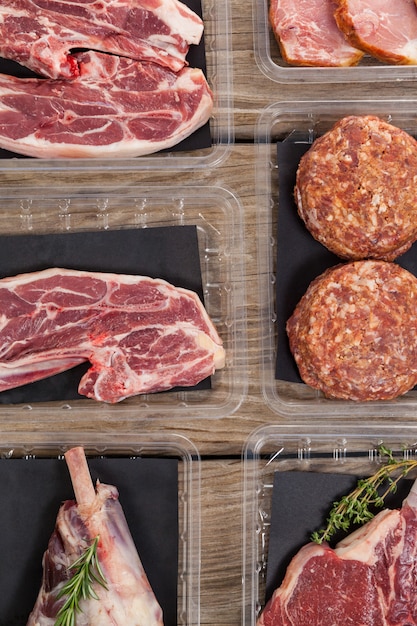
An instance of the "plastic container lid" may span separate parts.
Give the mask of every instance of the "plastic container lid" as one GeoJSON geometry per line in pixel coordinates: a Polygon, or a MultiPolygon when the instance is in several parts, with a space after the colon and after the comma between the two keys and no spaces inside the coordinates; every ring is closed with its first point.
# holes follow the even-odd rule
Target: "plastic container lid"
{"type": "MultiPolygon", "coordinates": [[[[177,461],[178,483],[178,542],[177,625],[194,626],[200,622],[200,486],[201,480],[200,455],[194,444],[187,438],[179,434],[160,432],[150,433],[108,434],[101,432],[87,434],[74,432],[55,435],[31,433],[30,438],[24,433],[10,433],[1,439],[0,454],[3,463],[12,465],[15,459],[36,465],[44,463],[48,459],[61,459],[64,452],[73,446],[83,446],[88,460],[92,458],[99,458],[102,466],[106,469],[106,460],[111,459],[112,464],[107,472],[117,488],[117,462],[119,458],[122,462],[121,471],[126,472],[126,462],[129,463],[128,473],[136,474],[142,459],[148,459],[177,461]]],[[[125,490],[120,496],[121,505],[129,522],[128,512],[136,509],[138,503],[131,503],[129,499],[135,495],[135,484],[131,489],[125,490]]],[[[40,510],[46,511],[52,524],[62,500],[54,502],[38,502],[40,510]]],[[[139,501],[138,512],[134,517],[139,527],[129,525],[132,536],[141,532],[140,505],[139,501]]],[[[37,593],[41,580],[40,576],[38,581],[33,581],[33,593],[37,593]]],[[[14,603],[18,608],[18,598],[8,598],[9,602],[14,603]]],[[[158,543],[154,537],[148,539],[155,547],[158,543]]],[[[39,548],[41,554],[46,545],[39,548]]],[[[20,572],[24,579],[25,569],[20,572]]],[[[14,545],[16,551],[21,547],[14,545]]],[[[48,532],[52,533],[53,524],[48,532]]],[[[164,475],[159,470],[158,476],[164,475]]],[[[40,469],[40,474],[46,470],[40,469]]],[[[61,499],[66,497],[62,494],[61,499]]]]}
{"type": "MultiPolygon", "coordinates": [[[[236,196],[226,189],[214,187],[172,187],[137,186],[123,190],[81,189],[75,193],[73,189],[36,189],[3,188],[0,200],[0,231],[1,235],[73,233],[105,230],[148,229],[155,227],[192,225],[196,228],[205,306],[223,341],[226,355],[226,366],[211,377],[211,388],[178,390],[152,394],[138,395],[116,404],[106,404],[86,399],[58,402],[38,402],[2,405],[2,425],[21,423],[23,428],[50,426],[56,421],[81,419],[92,429],[96,421],[100,423],[148,419],[186,417],[217,418],[232,414],[240,405],[246,393],[246,332],[245,289],[243,279],[243,265],[244,261],[241,205],[236,196]]],[[[42,270],[42,259],[36,258],[37,267],[42,270]]]]}
{"type": "Polygon", "coordinates": [[[212,142],[211,147],[189,151],[171,150],[129,159],[100,158],[96,159],[48,159],[26,158],[0,158],[0,170],[29,172],[82,170],[83,171],[130,170],[145,171],[163,169],[177,170],[212,167],[219,165],[227,156],[234,138],[232,119],[233,115],[231,57],[230,40],[231,36],[229,0],[218,2],[214,0],[201,0],[204,25],[204,39],[207,81],[213,92],[214,106],[210,121],[210,129],[212,142]]]}
{"type": "MultiPolygon", "coordinates": [[[[265,603],[269,545],[271,525],[271,510],[275,472],[315,472],[321,474],[370,475],[380,467],[381,459],[378,448],[382,443],[395,454],[396,458],[417,459],[416,441],[417,431],[414,426],[393,428],[374,425],[358,428],[352,425],[333,428],[287,426],[268,424],[257,429],[251,433],[246,442],[243,455],[244,470],[243,487],[243,599],[242,626],[254,626],[265,603]]],[[[332,501],[325,505],[324,513],[331,508],[332,501]]],[[[287,537],[282,537],[282,543],[294,540],[287,537]]],[[[279,515],[280,511],[279,503],[274,512],[279,515]]],[[[317,528],[313,527],[307,531],[311,534],[317,528]]],[[[307,543],[309,534],[301,543],[307,543]]],[[[306,524],[304,517],[300,522],[306,524]]]]}
{"type": "Polygon", "coordinates": [[[279,211],[279,194],[277,154],[277,142],[292,141],[296,143],[301,141],[310,143],[342,117],[352,114],[374,114],[417,137],[416,102],[412,100],[402,101],[386,100],[347,101],[312,101],[275,103],[263,110],[259,118],[256,129],[257,154],[256,159],[256,188],[258,203],[258,246],[260,302],[260,316],[262,327],[261,383],[264,397],[269,407],[283,419],[290,420],[296,416],[298,420],[311,422],[311,418],[335,421],[346,418],[395,417],[399,419],[414,418],[417,410],[417,391],[413,390],[393,401],[377,401],[362,403],[328,399],[305,384],[275,378],[276,357],[280,354],[280,347],[277,343],[277,324],[276,283],[280,276],[280,269],[277,265],[277,219],[279,211]]]}
{"type": "Polygon", "coordinates": [[[256,62],[261,71],[271,80],[281,83],[320,83],[387,82],[394,82],[414,80],[417,78],[417,66],[386,65],[366,54],[357,66],[347,67],[301,67],[291,66],[283,60],[277,42],[270,26],[268,13],[269,7],[269,0],[252,0],[253,6],[254,47],[256,62]]]}

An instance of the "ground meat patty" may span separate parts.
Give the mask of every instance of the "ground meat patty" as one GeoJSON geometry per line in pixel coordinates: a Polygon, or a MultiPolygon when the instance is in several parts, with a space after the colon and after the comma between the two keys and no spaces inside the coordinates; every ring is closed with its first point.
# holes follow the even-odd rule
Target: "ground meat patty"
{"type": "Polygon", "coordinates": [[[417,141],[406,132],[374,116],[348,116],[339,121],[332,129],[316,140],[300,161],[296,177],[295,198],[299,214],[314,238],[340,257],[351,260],[370,258],[386,260],[393,260],[407,250],[417,238],[417,141]]]}
{"type": "Polygon", "coordinates": [[[366,260],[341,264],[327,270],[312,282],[287,323],[287,331],[291,350],[303,381],[314,388],[321,390],[327,397],[359,401],[382,400],[392,399],[410,390],[417,382],[417,278],[409,272],[396,264],[382,261],[366,260]]]}

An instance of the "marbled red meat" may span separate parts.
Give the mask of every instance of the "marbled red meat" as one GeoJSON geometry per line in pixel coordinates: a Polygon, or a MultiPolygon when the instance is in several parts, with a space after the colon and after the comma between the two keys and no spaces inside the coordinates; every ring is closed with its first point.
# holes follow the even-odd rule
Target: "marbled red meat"
{"type": "Polygon", "coordinates": [[[332,0],[270,0],[269,18],[274,33],[280,47],[282,56],[289,64],[311,66],[345,66],[356,65],[364,54],[347,42],[334,20],[332,0]]]}
{"type": "Polygon", "coordinates": [[[213,104],[212,93],[201,70],[185,67],[177,73],[153,63],[143,63],[120,57],[92,52],[74,54],[82,75],[74,80],[60,80],[29,78],[22,79],[0,74],[0,147],[24,155],[44,158],[115,157],[134,157],[172,147],[207,122],[211,114],[213,104]]]}
{"type": "Polygon", "coordinates": [[[415,626],[417,621],[417,490],[415,484],[400,510],[383,510],[375,518],[340,542],[333,551],[327,544],[320,545],[311,543],[303,547],[291,561],[281,586],[275,591],[257,621],[257,626],[330,626],[351,624],[355,626],[415,626]]]}
{"type": "Polygon", "coordinates": [[[413,0],[335,0],[336,9],[335,16],[336,22],[351,44],[384,62],[399,64],[417,64],[417,9],[413,0]]]}
{"type": "Polygon", "coordinates": [[[224,350],[220,339],[197,294],[188,290],[177,288],[162,280],[135,276],[75,271],[56,268],[0,280],[0,391],[26,384],[66,370],[79,363],[89,361],[92,366],[80,381],[79,392],[85,396],[106,402],[118,402],[132,395],[166,390],[176,386],[193,386],[224,365],[224,350]]]}
{"type": "Polygon", "coordinates": [[[203,30],[202,20],[184,4],[176,0],[66,0],[8,0],[0,5],[0,55],[13,60],[43,75],[52,78],[70,78],[78,75],[79,71],[77,57],[70,52],[78,48],[98,50],[143,61],[152,61],[176,71],[183,67],[190,44],[199,44],[203,30]]]}
{"type": "Polygon", "coordinates": [[[63,503],[58,513],[56,525],[43,558],[43,579],[36,603],[28,619],[27,626],[54,626],[59,611],[67,597],[58,597],[60,591],[73,573],[70,567],[98,536],[97,557],[106,582],[106,588],[93,582],[93,589],[98,598],[81,599],[75,622],[77,626],[163,626],[162,611],[151,588],[131,535],[119,500],[117,487],[98,483],[94,490],[84,453],[83,448],[72,448],[65,455],[73,484],[76,501],[70,500],[63,503]]]}

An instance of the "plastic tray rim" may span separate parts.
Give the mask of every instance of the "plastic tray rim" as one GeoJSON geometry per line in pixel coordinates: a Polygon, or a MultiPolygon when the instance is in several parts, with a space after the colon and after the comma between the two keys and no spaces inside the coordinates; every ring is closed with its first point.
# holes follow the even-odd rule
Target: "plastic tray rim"
{"type": "Polygon", "coordinates": [[[362,66],[356,66],[339,68],[293,67],[282,67],[272,60],[269,38],[270,28],[268,14],[268,0],[252,0],[252,15],[254,31],[254,51],[256,63],[263,74],[272,81],[279,83],[303,83],[307,84],[320,83],[337,83],[388,82],[396,83],[404,81],[411,81],[417,79],[417,66],[406,65],[402,66],[395,65],[362,66]]]}
{"type": "Polygon", "coordinates": [[[200,622],[201,526],[200,509],[201,457],[196,445],[184,435],[179,433],[161,432],[114,433],[65,431],[57,433],[32,433],[29,441],[27,433],[13,432],[2,435],[0,442],[0,457],[11,458],[16,455],[16,449],[19,448],[19,458],[36,458],[38,450],[59,457],[68,449],[75,446],[84,446],[87,458],[94,450],[95,454],[104,455],[108,452],[134,455],[139,455],[144,453],[157,454],[162,452],[179,457],[183,466],[183,477],[187,500],[187,505],[184,511],[182,523],[187,532],[187,539],[182,547],[181,558],[187,574],[180,577],[178,583],[182,588],[182,603],[178,605],[178,624],[185,626],[199,626],[200,622]]]}
{"type": "Polygon", "coordinates": [[[274,412],[287,421],[296,416],[301,422],[308,423],[312,417],[320,421],[331,418],[332,420],[361,418],[370,416],[403,418],[415,416],[417,400],[403,396],[393,401],[360,403],[345,401],[330,401],[318,395],[313,399],[288,401],[277,393],[274,368],[275,364],[274,313],[275,285],[274,260],[276,253],[276,235],[272,230],[271,211],[275,210],[275,201],[272,197],[271,179],[278,168],[271,151],[275,149],[275,138],[271,130],[274,124],[279,124],[281,120],[288,120],[289,116],[300,117],[313,125],[316,118],[323,114],[338,118],[349,113],[356,114],[372,113],[378,115],[408,115],[416,121],[417,133],[417,99],[393,100],[335,100],[320,100],[293,101],[273,103],[262,110],[258,118],[255,131],[256,153],[256,190],[258,201],[257,211],[258,247],[259,297],[263,330],[261,338],[261,346],[262,356],[260,360],[262,393],[266,403],[274,412]]]}

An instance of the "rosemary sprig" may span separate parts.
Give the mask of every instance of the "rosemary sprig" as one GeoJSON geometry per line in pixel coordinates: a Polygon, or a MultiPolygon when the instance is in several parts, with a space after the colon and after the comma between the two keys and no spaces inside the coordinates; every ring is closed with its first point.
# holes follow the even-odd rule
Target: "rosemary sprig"
{"type": "Polygon", "coordinates": [[[68,596],[65,602],[58,612],[54,626],[75,626],[76,622],[76,614],[81,611],[79,604],[82,599],[94,599],[98,600],[99,598],[93,587],[94,582],[107,589],[107,583],[100,566],[97,554],[97,547],[100,536],[96,536],[91,544],[69,568],[74,571],[73,575],[64,585],[57,596],[58,599],[63,597],[68,596]]]}
{"type": "Polygon", "coordinates": [[[312,541],[320,544],[331,539],[338,530],[347,531],[351,524],[364,524],[374,517],[374,513],[369,509],[372,507],[381,508],[387,495],[396,492],[398,482],[403,478],[413,469],[417,467],[417,460],[395,459],[392,451],[382,445],[378,447],[381,456],[385,458],[385,464],[370,477],[358,480],[356,488],[338,501],[334,503],[327,519],[327,525],[323,530],[313,532],[311,536],[312,541]],[[386,483],[386,488],[380,496],[379,488],[386,483]]]}

